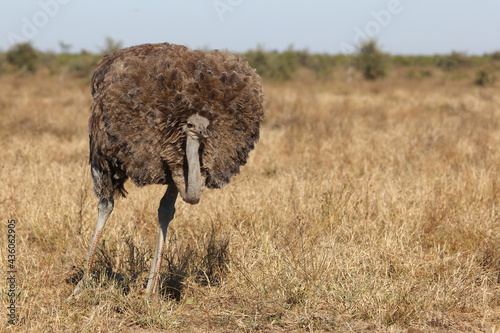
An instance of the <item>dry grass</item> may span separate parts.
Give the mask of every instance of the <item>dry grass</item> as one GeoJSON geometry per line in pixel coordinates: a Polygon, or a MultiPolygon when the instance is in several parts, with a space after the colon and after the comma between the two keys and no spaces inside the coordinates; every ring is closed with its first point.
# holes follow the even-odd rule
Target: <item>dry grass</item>
{"type": "MultiPolygon", "coordinates": [[[[31,78],[0,77],[0,214],[5,233],[8,218],[17,219],[18,326],[7,325],[6,315],[1,317],[0,331],[151,332],[174,329],[181,331],[284,331],[498,332],[500,328],[500,188],[500,96],[498,88],[475,88],[469,79],[449,79],[435,75],[423,80],[408,81],[396,75],[375,83],[338,81],[324,82],[309,80],[266,84],[266,115],[260,142],[242,171],[225,190],[205,191],[200,204],[192,207],[180,201],[170,231],[171,238],[161,297],[145,301],[142,296],[157,232],[156,209],[165,188],[154,186],[138,189],[128,183],[129,198],[119,200],[106,228],[93,284],[78,301],[66,302],[83,267],[96,219],[96,203],[89,174],[87,121],[90,98],[88,85],[39,74],[31,78]]],[[[6,257],[6,236],[1,236],[1,255],[6,257]]],[[[1,308],[6,309],[7,296],[4,292],[1,308]]]]}

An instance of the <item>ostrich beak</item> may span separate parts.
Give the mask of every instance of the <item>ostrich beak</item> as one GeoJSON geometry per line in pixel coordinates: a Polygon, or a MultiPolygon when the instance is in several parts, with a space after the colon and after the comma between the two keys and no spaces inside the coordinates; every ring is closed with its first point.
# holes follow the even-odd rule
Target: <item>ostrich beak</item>
{"type": "Polygon", "coordinates": [[[205,139],[209,136],[208,135],[207,131],[205,127],[201,128],[199,132],[199,136],[203,139],[205,139]]]}

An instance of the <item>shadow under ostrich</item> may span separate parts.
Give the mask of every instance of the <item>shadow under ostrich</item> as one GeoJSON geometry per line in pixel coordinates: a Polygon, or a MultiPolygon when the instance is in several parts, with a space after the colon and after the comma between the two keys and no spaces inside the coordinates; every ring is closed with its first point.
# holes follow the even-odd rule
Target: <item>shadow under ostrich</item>
{"type": "Polygon", "coordinates": [[[263,95],[260,78],[247,62],[238,57],[223,51],[194,51],[180,45],[164,43],[139,45],[114,52],[104,57],[96,69],[92,78],[92,92],[93,100],[89,122],[90,162],[95,195],[99,198],[97,222],[87,260],[87,265],[82,279],[74,289],[72,296],[80,293],[90,275],[98,243],[106,222],[113,210],[115,196],[125,196],[124,182],[129,178],[139,187],[150,184],[163,184],[168,186],[158,208],[159,234],[146,291],[147,296],[156,292],[159,284],[159,273],[168,225],[174,217],[176,199],[179,194],[186,203],[198,204],[203,188],[222,188],[230,182],[232,176],[239,173],[239,168],[246,163],[249,154],[259,137],[259,127],[263,117],[263,95]]]}

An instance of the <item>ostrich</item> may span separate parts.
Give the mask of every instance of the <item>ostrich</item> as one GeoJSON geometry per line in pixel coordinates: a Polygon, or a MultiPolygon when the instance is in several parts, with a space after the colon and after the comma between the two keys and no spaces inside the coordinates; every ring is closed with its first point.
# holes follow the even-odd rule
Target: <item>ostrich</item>
{"type": "Polygon", "coordinates": [[[239,173],[240,166],[245,164],[249,154],[259,137],[259,127],[263,117],[263,94],[259,76],[245,61],[226,52],[219,51],[205,52],[192,50],[180,45],[164,43],[140,45],[123,49],[105,56],[97,67],[92,78],[92,92],[93,100],[89,122],[90,162],[95,195],[99,198],[97,222],[87,259],[87,265],[82,279],[77,285],[72,295],[78,294],[85,285],[91,271],[97,246],[106,222],[113,210],[115,196],[125,196],[124,182],[129,178],[139,187],[150,184],[165,184],[167,188],[158,208],[159,234],[146,290],[147,295],[156,293],[159,285],[159,273],[168,225],[174,217],[177,194],[188,204],[198,204],[203,187],[222,188],[230,182],[232,176],[239,173]]]}

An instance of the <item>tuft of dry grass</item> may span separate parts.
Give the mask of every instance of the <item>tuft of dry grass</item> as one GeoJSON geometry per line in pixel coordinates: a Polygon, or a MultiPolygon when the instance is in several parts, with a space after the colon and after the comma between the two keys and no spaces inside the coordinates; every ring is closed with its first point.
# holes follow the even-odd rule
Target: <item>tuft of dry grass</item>
{"type": "MultiPolygon", "coordinates": [[[[128,183],[129,198],[117,200],[115,210],[106,225],[92,284],[77,301],[65,301],[81,274],[95,224],[97,200],[93,196],[89,173],[87,123],[90,101],[89,88],[78,81],[42,75],[25,77],[0,76],[0,203],[5,235],[7,219],[16,219],[18,325],[8,325],[6,313],[0,323],[0,330],[29,332],[52,331],[98,332],[105,331],[263,331],[498,332],[500,328],[500,186],[500,95],[497,87],[477,88],[467,78],[450,80],[439,73],[419,80],[405,80],[397,73],[377,82],[344,81],[345,74],[337,73],[335,81],[296,80],[284,83],[265,82],[266,114],[260,141],[248,164],[225,190],[204,191],[200,205],[191,206],[179,201],[176,216],[169,230],[170,240],[162,271],[161,295],[145,301],[143,294],[157,234],[156,210],[164,190],[160,185],[139,189],[128,183]]],[[[6,236],[1,236],[0,252],[6,258],[6,236]]],[[[8,296],[3,292],[2,309],[7,307],[8,296]]]]}

